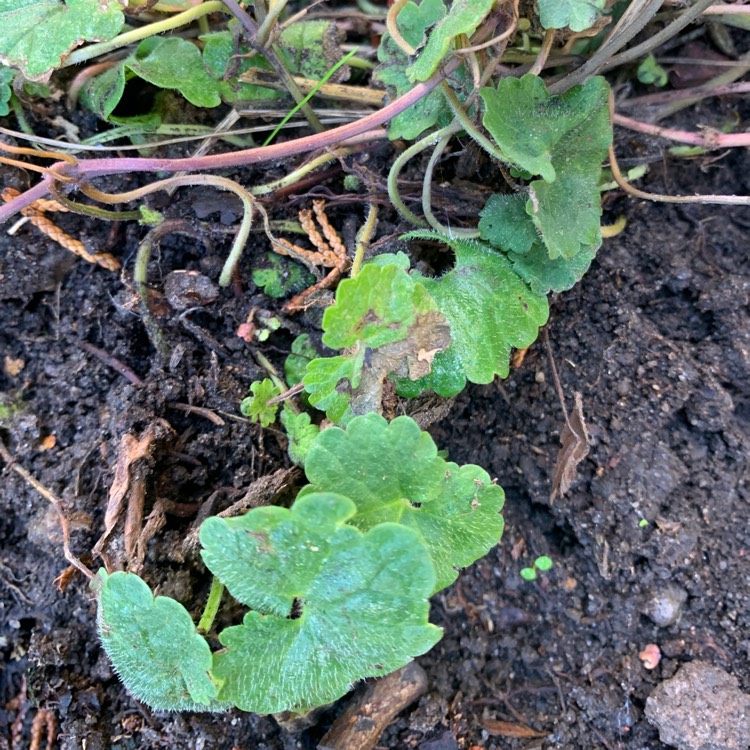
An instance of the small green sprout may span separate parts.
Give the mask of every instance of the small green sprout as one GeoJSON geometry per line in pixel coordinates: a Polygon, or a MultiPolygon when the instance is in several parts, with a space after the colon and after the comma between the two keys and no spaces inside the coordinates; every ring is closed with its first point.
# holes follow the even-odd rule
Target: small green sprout
{"type": "Polygon", "coordinates": [[[639,521],[638,526],[641,528],[645,528],[649,526],[649,522],[646,518],[641,518],[639,521]]]}
{"type": "Polygon", "coordinates": [[[534,562],[532,567],[526,567],[520,570],[520,576],[525,580],[530,582],[537,579],[537,571],[542,572],[547,572],[553,567],[553,560],[547,556],[538,556],[534,562]]]}
{"type": "Polygon", "coordinates": [[[278,404],[268,404],[269,401],[282,393],[270,378],[251,383],[250,390],[253,395],[246,398],[240,403],[240,410],[242,414],[250,419],[259,423],[264,428],[275,422],[278,404]]]}

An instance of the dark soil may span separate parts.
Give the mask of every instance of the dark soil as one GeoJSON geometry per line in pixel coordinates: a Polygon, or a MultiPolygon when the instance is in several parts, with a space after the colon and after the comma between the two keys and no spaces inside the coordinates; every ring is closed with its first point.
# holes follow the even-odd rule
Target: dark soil
{"type": "MultiPolygon", "coordinates": [[[[501,544],[433,601],[432,620],[445,628],[445,638],[419,661],[430,678],[428,694],[398,718],[380,739],[381,748],[558,748],[566,750],[666,748],[644,716],[645,699],[684,663],[701,658],[738,676],[742,689],[750,690],[750,505],[746,481],[750,440],[750,267],[747,254],[748,209],[717,207],[677,207],[616,199],[608,219],[624,211],[630,223],[621,235],[606,242],[592,270],[576,288],[554,300],[548,335],[569,409],[580,391],[593,445],[570,492],[550,505],[550,481],[564,421],[543,342],[536,343],[504,383],[468,388],[431,432],[454,461],[483,465],[507,491],[506,532],[501,544]],[[554,568],[535,582],[523,582],[518,572],[543,553],[554,559],[554,568]],[[638,657],[647,644],[658,644],[663,659],[652,671],[638,657]],[[540,736],[508,736],[526,726],[540,736]]],[[[238,404],[260,372],[235,332],[253,306],[271,305],[256,289],[224,291],[216,301],[184,316],[155,300],[170,355],[160,362],[143,327],[130,280],[139,227],[116,228],[65,216],[63,222],[99,249],[110,249],[127,264],[122,277],[73,258],[27,226],[14,239],[3,233],[0,266],[0,393],[20,408],[0,432],[18,462],[65,501],[76,553],[84,557],[99,537],[120,439],[164,419],[175,433],[162,440],[148,464],[147,514],[158,500],[171,500],[165,524],[149,542],[143,577],[196,611],[205,599],[207,580],[183,544],[197,513],[225,509],[256,480],[287,466],[282,435],[238,418],[238,404]],[[135,385],[83,345],[94,345],[138,375],[135,385]],[[186,403],[212,410],[222,424],[184,408],[186,403]]],[[[26,747],[36,708],[49,709],[58,717],[61,750],[120,748],[313,748],[347,700],[319,714],[315,726],[293,734],[272,719],[234,712],[224,715],[152,713],[127,694],[113,673],[96,637],[94,598],[79,576],[60,594],[52,582],[65,568],[57,517],[48,503],[14,472],[5,471],[0,500],[0,722],[7,728],[18,715],[16,698],[26,684],[26,712],[19,747],[26,747]]],[[[714,161],[658,164],[648,187],[673,193],[750,191],[750,155],[739,152],[714,161]]],[[[199,270],[215,280],[226,240],[209,250],[190,238],[167,239],[151,267],[150,285],[163,292],[165,276],[174,269],[199,270]]],[[[301,316],[290,331],[274,334],[260,350],[280,364],[293,335],[315,321],[301,316]]],[[[331,214],[343,226],[346,208],[331,214]]],[[[3,729],[0,748],[11,746],[3,729]]]]}

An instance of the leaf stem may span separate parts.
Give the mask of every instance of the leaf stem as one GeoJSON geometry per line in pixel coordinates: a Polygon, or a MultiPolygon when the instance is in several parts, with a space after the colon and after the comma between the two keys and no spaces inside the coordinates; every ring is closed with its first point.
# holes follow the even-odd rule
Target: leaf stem
{"type": "Polygon", "coordinates": [[[232,192],[242,201],[244,210],[242,220],[231,249],[223,268],[219,280],[219,285],[226,288],[231,282],[233,274],[249,235],[253,219],[254,199],[247,190],[233,180],[215,175],[186,175],[168,178],[131,191],[115,194],[109,194],[98,190],[90,185],[82,185],[80,190],[93,199],[108,203],[116,203],[133,201],[143,197],[153,192],[188,185],[192,186],[201,185],[208,185],[232,192]]]}
{"type": "Polygon", "coordinates": [[[453,132],[445,135],[436,145],[426,167],[423,184],[422,199],[423,212],[429,225],[442,234],[451,237],[476,238],[481,235],[478,230],[446,227],[440,223],[434,215],[432,210],[431,197],[432,176],[435,167],[448,144],[452,135],[463,128],[459,123],[454,123],[453,132]]]}
{"type": "Polygon", "coordinates": [[[207,601],[204,610],[197,627],[198,630],[204,633],[208,633],[212,627],[220,606],[225,587],[218,578],[213,577],[207,601]]]}
{"type": "Polygon", "coordinates": [[[355,252],[350,273],[351,278],[355,278],[361,270],[365,252],[376,229],[378,218],[378,208],[376,202],[372,201],[368,205],[368,213],[365,222],[357,233],[356,240],[355,252]]]}
{"type": "Polygon", "coordinates": [[[224,4],[215,0],[208,0],[186,11],[165,19],[121,34],[108,41],[93,44],[74,51],[61,63],[60,68],[70,67],[95,58],[119,48],[155,35],[186,25],[199,18],[214,12],[225,11],[224,4]]]}

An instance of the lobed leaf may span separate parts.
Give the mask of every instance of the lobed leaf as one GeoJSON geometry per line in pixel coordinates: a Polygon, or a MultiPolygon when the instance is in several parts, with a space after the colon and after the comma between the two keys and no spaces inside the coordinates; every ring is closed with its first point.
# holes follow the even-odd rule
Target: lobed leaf
{"type": "Polygon", "coordinates": [[[252,280],[257,286],[261,287],[266,295],[273,298],[280,298],[292,293],[300,291],[314,282],[314,277],[299,263],[283,259],[276,253],[267,253],[266,258],[271,267],[252,269],[252,280]]]}
{"type": "Polygon", "coordinates": [[[99,634],[110,661],[127,689],[152,708],[158,710],[222,710],[228,707],[217,700],[217,687],[209,674],[212,664],[212,655],[207,642],[197,631],[189,613],[178,601],[162,596],[154,597],[147,584],[136,575],[122,572],[107,573],[103,569],[99,571],[97,597],[99,634]]]}
{"type": "Polygon", "coordinates": [[[256,381],[251,384],[250,389],[253,395],[244,399],[239,406],[242,414],[255,422],[259,422],[262,428],[267,427],[275,421],[278,408],[278,404],[267,404],[270,400],[281,394],[281,390],[268,377],[261,381],[256,381]]]}
{"type": "Polygon", "coordinates": [[[87,41],[107,41],[117,35],[123,26],[124,17],[120,3],[115,0],[28,0],[0,0],[0,62],[19,69],[26,78],[32,81],[47,81],[54,69],[58,68],[71,51],[87,41]]]}
{"type": "Polygon", "coordinates": [[[286,382],[290,387],[302,381],[307,367],[310,362],[318,356],[318,351],[313,343],[309,334],[303,333],[296,337],[292,343],[290,353],[287,357],[284,364],[286,382]]]}
{"type": "Polygon", "coordinates": [[[323,318],[323,342],[331,348],[347,350],[345,354],[330,358],[320,358],[310,362],[303,380],[311,404],[325,411],[329,419],[343,424],[353,415],[380,409],[383,384],[389,373],[413,380],[428,374],[435,354],[447,348],[450,342],[450,333],[444,317],[422,284],[396,265],[366,264],[356,278],[343,280],[337,290],[335,303],[325,311],[323,318]]]}
{"type": "Polygon", "coordinates": [[[247,711],[273,713],[285,710],[302,711],[331,702],[344,694],[355,680],[390,673],[433,646],[440,636],[440,629],[428,623],[428,597],[434,586],[435,574],[427,552],[415,531],[396,524],[382,524],[365,534],[346,524],[356,509],[351,500],[333,493],[313,493],[297,500],[290,510],[277,507],[256,508],[238,519],[209,518],[200,530],[203,560],[235,597],[256,610],[246,613],[242,625],[226,628],[219,636],[225,649],[215,655],[213,674],[221,682],[220,697],[247,711]],[[296,601],[302,610],[290,619],[296,601]]]}
{"type": "Polygon", "coordinates": [[[573,32],[582,32],[594,25],[601,15],[607,0],[537,0],[541,25],[546,29],[560,29],[568,26],[573,32]]]}
{"type": "Polygon", "coordinates": [[[434,232],[419,231],[408,234],[406,238],[438,240],[449,246],[456,254],[456,266],[443,276],[435,279],[420,278],[451,326],[451,343],[447,350],[436,355],[430,375],[412,384],[403,381],[399,382],[399,392],[410,397],[430,388],[445,397],[461,391],[467,380],[476,383],[490,383],[496,375],[508,376],[510,349],[527,347],[536,339],[539,328],[547,322],[548,304],[546,297],[533,291],[518,275],[505,255],[484,244],[475,241],[447,237],[434,232]]]}
{"type": "Polygon", "coordinates": [[[285,402],[280,419],[288,437],[288,453],[291,461],[295,464],[301,466],[303,465],[310,447],[320,431],[319,427],[311,422],[311,416],[305,412],[295,413],[285,402]]]}
{"type": "Polygon", "coordinates": [[[311,484],[300,491],[299,498],[311,493],[338,491],[355,502],[357,512],[348,522],[365,532],[383,522],[397,522],[416,531],[429,550],[437,575],[434,592],[444,588],[456,579],[458,569],[470,565],[497,544],[503,532],[503,519],[500,514],[504,501],[503,489],[492,483],[484,469],[474,465],[459,466],[440,457],[432,438],[409,417],[401,416],[389,423],[377,414],[371,413],[351,419],[346,430],[330,428],[320,432],[308,451],[304,469],[311,484]]]}
{"type": "Polygon", "coordinates": [[[551,291],[562,292],[571,289],[583,276],[588,270],[597,252],[598,245],[586,246],[576,255],[570,258],[559,258],[551,259],[544,245],[536,244],[530,252],[520,255],[513,253],[508,253],[508,257],[513,264],[513,269],[531,288],[536,294],[546,294],[551,291]]]}
{"type": "Polygon", "coordinates": [[[519,79],[507,78],[501,80],[496,88],[486,87],[480,92],[486,108],[483,121],[499,148],[517,168],[543,177],[529,184],[529,198],[525,207],[549,252],[551,258],[575,256],[585,248],[599,244],[601,207],[598,185],[601,173],[601,164],[611,141],[611,128],[607,104],[609,88],[604,78],[594,78],[560,96],[551,96],[540,78],[526,74],[519,79]]]}

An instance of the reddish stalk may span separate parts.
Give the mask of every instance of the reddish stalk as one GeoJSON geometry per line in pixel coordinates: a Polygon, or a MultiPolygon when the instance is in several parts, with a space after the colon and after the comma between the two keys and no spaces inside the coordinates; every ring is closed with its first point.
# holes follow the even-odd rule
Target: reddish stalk
{"type": "Polygon", "coordinates": [[[222,154],[172,159],[132,157],[106,158],[80,160],[76,165],[59,162],[49,168],[51,174],[46,175],[41,182],[0,208],[0,223],[5,221],[26,206],[49,193],[49,184],[56,174],[68,180],[127,173],[144,172],[189,172],[225,169],[283,159],[318,149],[341,144],[348,139],[359,137],[380,126],[407,109],[429,93],[460,64],[460,60],[454,59],[427,81],[415,85],[413,89],[382,109],[359,120],[333,129],[287,142],[222,154]]]}
{"type": "Polygon", "coordinates": [[[722,133],[714,130],[706,129],[702,132],[698,133],[661,127],[657,125],[642,122],[623,115],[613,114],[613,123],[634,131],[679,142],[702,147],[708,150],[723,148],[745,147],[750,146],[750,133],[722,133]]]}

